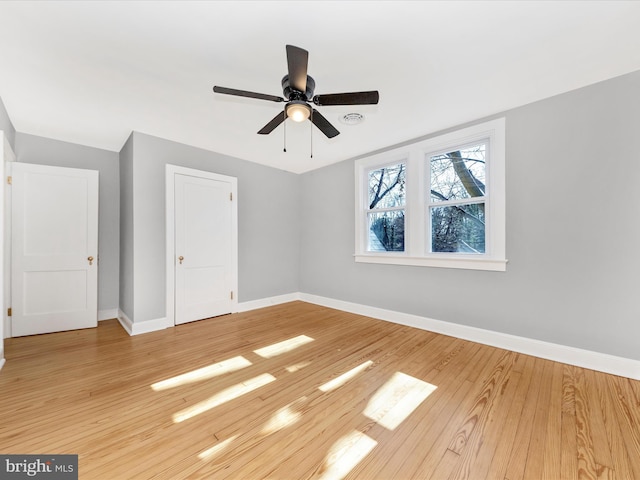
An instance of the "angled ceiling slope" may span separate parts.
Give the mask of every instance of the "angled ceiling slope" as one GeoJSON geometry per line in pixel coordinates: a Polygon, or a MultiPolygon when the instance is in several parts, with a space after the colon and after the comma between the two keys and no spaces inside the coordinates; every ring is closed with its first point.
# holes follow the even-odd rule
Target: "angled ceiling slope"
{"type": "Polygon", "coordinates": [[[640,2],[603,1],[421,2],[384,1],[296,2],[293,22],[291,2],[55,1],[0,1],[0,94],[17,131],[115,151],[119,151],[132,130],[146,133],[293,172],[307,171],[462,123],[640,69],[640,28],[640,2]],[[256,135],[266,120],[275,116],[283,105],[212,93],[213,84],[281,96],[280,80],[286,72],[286,44],[298,45],[310,52],[308,71],[324,93],[379,90],[379,105],[337,106],[322,110],[328,121],[338,126],[341,134],[331,139],[314,130],[310,122],[287,122],[285,154],[283,128],[266,135],[256,135]],[[339,118],[352,112],[365,116],[359,125],[342,125],[339,118]]]}

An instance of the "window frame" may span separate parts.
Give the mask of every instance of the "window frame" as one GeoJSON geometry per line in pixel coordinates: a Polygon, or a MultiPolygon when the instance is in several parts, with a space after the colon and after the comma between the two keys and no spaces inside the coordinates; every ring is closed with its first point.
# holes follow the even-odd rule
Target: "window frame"
{"type": "MultiPolygon", "coordinates": [[[[505,146],[505,118],[498,118],[362,158],[355,161],[355,249],[354,258],[356,262],[497,271],[506,271],[506,235],[505,146]],[[431,229],[429,216],[430,178],[430,158],[436,154],[449,152],[483,141],[487,143],[487,151],[485,169],[486,190],[484,195],[485,211],[485,254],[464,253],[431,252],[431,229]],[[368,251],[368,175],[371,170],[405,162],[405,252],[380,252],[368,251]]],[[[471,198],[467,203],[475,203],[471,198]]]]}

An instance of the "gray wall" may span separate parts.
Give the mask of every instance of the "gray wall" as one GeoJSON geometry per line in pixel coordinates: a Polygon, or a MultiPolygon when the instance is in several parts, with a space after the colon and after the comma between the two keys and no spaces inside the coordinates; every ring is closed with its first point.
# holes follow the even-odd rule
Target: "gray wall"
{"type": "MultiPolygon", "coordinates": [[[[139,133],[133,132],[133,199],[125,200],[127,193],[123,193],[124,208],[133,212],[134,233],[133,238],[134,264],[133,279],[135,300],[134,321],[143,321],[166,317],[165,235],[165,165],[172,164],[232,176],[238,178],[238,213],[239,301],[244,302],[298,291],[300,250],[299,227],[300,216],[299,201],[299,176],[294,174],[208,151],[139,133]]],[[[128,234],[124,244],[131,243],[128,234]]],[[[122,271],[123,276],[132,275],[127,271],[122,271]]],[[[130,282],[126,277],[121,282],[130,282]]]]}
{"type": "Polygon", "coordinates": [[[118,153],[17,132],[15,136],[15,151],[18,162],[95,170],[99,170],[99,261],[98,286],[98,310],[118,309],[119,300],[119,198],[120,198],[118,153]]]}
{"type": "Polygon", "coordinates": [[[9,117],[3,102],[0,97],[0,130],[3,131],[13,151],[15,151],[15,135],[16,131],[9,117]]]}
{"type": "Polygon", "coordinates": [[[323,296],[599,352],[640,360],[640,305],[637,301],[637,273],[640,269],[640,256],[636,247],[640,244],[640,200],[637,195],[640,178],[640,156],[637,144],[640,121],[640,71],[505,112],[507,136],[507,272],[492,272],[354,263],[354,161],[345,161],[301,176],[301,266],[300,291],[323,296]]]}
{"type": "Polygon", "coordinates": [[[119,159],[120,198],[119,221],[120,232],[119,245],[120,251],[119,262],[119,292],[120,308],[130,320],[134,321],[134,238],[133,203],[133,135],[130,136],[120,152],[119,159]]]}

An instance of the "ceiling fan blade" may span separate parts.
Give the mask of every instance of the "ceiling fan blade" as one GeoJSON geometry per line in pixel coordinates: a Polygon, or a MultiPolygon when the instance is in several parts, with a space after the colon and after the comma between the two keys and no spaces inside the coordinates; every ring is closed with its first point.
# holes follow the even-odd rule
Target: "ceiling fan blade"
{"type": "Polygon", "coordinates": [[[290,45],[286,45],[287,59],[288,64],[289,84],[293,89],[303,93],[306,91],[307,81],[308,51],[301,48],[290,45]]]}
{"type": "Polygon", "coordinates": [[[317,95],[313,97],[313,103],[320,106],[343,105],[354,105],[377,104],[379,100],[379,91],[366,91],[364,92],[342,93],[332,94],[317,95]]]}
{"type": "Polygon", "coordinates": [[[332,138],[336,136],[340,133],[327,119],[316,110],[312,109],[311,119],[314,125],[320,129],[328,138],[332,138]]]}
{"type": "Polygon", "coordinates": [[[286,119],[286,114],[284,110],[279,113],[269,122],[260,130],[256,133],[260,134],[265,135],[270,133],[286,119]]]}
{"type": "Polygon", "coordinates": [[[224,87],[214,86],[212,90],[216,93],[218,93],[239,96],[271,101],[276,102],[282,102],[285,100],[283,98],[276,96],[264,94],[241,90],[233,89],[224,87]]]}

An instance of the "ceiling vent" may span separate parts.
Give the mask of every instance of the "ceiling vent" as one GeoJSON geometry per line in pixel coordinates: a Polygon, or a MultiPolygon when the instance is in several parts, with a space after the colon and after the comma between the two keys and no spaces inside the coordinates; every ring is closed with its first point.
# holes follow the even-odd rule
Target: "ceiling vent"
{"type": "Polygon", "coordinates": [[[362,114],[358,113],[349,113],[339,117],[339,121],[343,124],[348,125],[356,125],[361,123],[364,121],[364,117],[362,114]]]}

